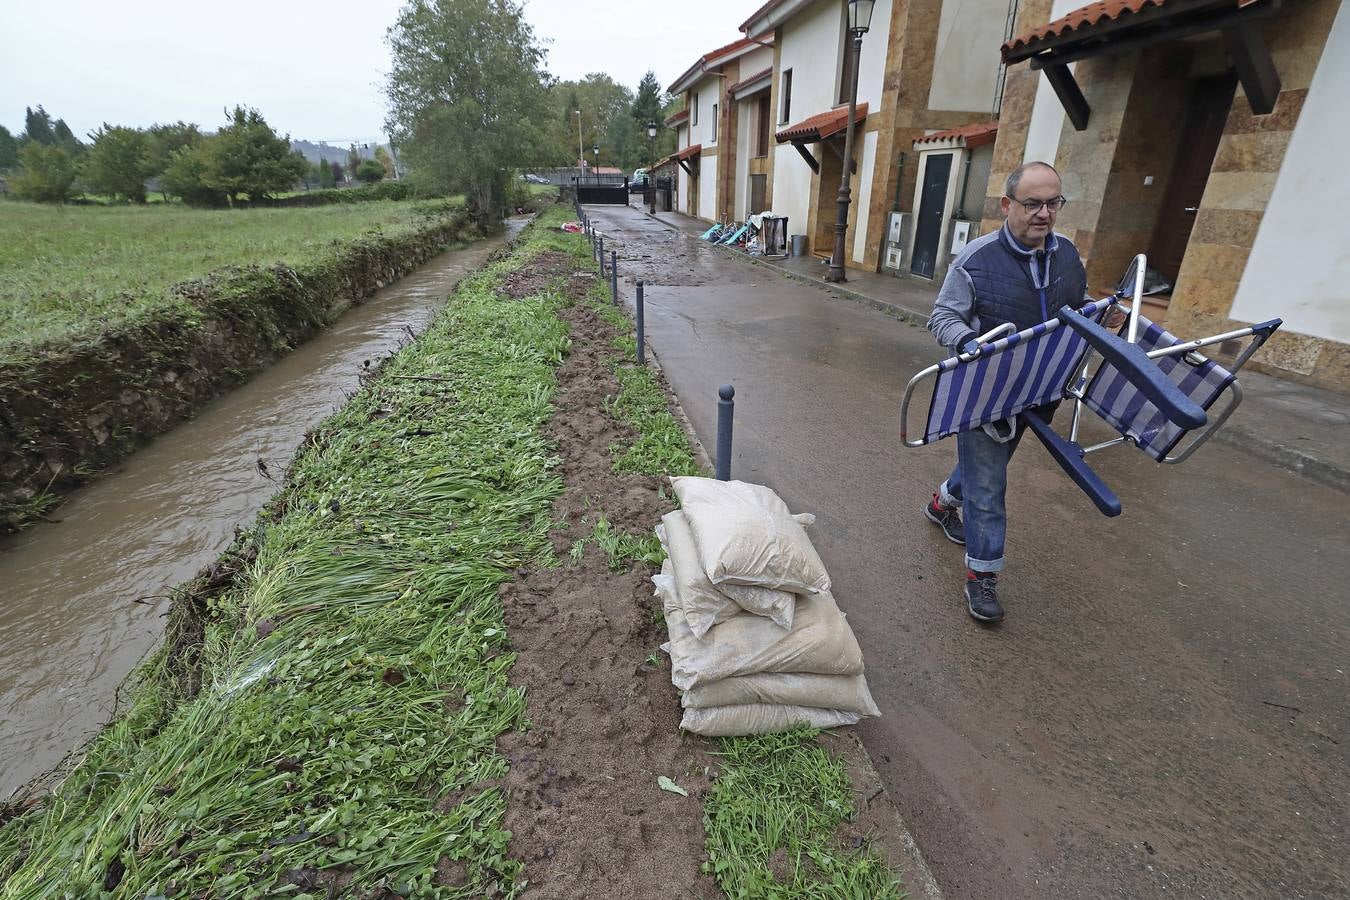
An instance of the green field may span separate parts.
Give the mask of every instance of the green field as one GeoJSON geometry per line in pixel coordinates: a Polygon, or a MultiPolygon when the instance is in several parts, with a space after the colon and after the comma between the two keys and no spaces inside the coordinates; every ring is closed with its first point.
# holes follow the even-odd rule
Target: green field
{"type": "Polygon", "coordinates": [[[284,263],[298,268],[318,258],[332,240],[351,239],[376,230],[390,236],[409,231],[447,207],[444,200],[421,202],[386,201],[302,208],[198,210],[176,205],[132,207],[55,207],[0,201],[0,352],[99,331],[176,301],[165,290],[175,283],[201,277],[222,266],[284,263]]]}

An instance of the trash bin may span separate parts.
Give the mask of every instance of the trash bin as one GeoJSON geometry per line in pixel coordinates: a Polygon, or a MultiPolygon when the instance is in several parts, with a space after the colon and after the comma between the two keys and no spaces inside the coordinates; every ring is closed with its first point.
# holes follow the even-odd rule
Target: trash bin
{"type": "Polygon", "coordinates": [[[803,234],[796,234],[791,236],[791,253],[793,257],[807,256],[808,252],[807,236],[803,234]]]}

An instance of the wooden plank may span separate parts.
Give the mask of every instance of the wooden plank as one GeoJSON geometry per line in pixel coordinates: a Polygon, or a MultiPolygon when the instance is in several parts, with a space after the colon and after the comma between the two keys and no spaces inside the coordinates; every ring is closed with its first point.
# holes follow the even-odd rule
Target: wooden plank
{"type": "Polygon", "coordinates": [[[1045,67],[1044,72],[1075,129],[1079,131],[1085,130],[1089,121],[1090,109],[1086,100],[1067,65],[1062,63],[1045,67]]]}
{"type": "Polygon", "coordinates": [[[1248,21],[1223,30],[1226,44],[1253,113],[1259,115],[1269,114],[1274,108],[1280,92],[1281,82],[1259,26],[1255,23],[1248,21]]]}
{"type": "Polygon", "coordinates": [[[820,165],[818,161],[805,146],[803,142],[793,142],[793,145],[814,173],[819,174],[820,170],[820,165]]]}

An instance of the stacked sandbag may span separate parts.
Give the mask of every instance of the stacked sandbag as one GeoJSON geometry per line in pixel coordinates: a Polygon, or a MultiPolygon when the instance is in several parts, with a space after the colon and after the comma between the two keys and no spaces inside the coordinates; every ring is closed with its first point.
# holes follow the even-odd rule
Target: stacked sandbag
{"type": "Polygon", "coordinates": [[[812,516],[794,516],[775,492],[761,485],[688,477],[670,479],[683,508],[666,515],[656,530],[668,556],[660,574],[652,577],[665,612],[670,641],[662,647],[672,659],[672,681],[683,693],[683,729],[705,735],[742,735],[786,730],[801,724],[821,728],[857,723],[862,717],[880,715],[864,679],[862,655],[854,636],[830,591],[830,578],[802,526],[813,522],[812,516]]]}

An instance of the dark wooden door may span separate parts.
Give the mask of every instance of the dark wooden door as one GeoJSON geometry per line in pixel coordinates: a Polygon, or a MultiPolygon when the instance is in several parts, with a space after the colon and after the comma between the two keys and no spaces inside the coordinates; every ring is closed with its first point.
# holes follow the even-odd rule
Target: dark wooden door
{"type": "Polygon", "coordinates": [[[1235,93],[1236,79],[1231,75],[1198,80],[1193,86],[1179,140],[1179,146],[1149,250],[1149,262],[1174,284],[1178,276],[1200,204],[1235,93]]]}
{"type": "Polygon", "coordinates": [[[918,214],[915,224],[914,246],[911,261],[911,273],[930,278],[934,273],[953,154],[930,154],[925,167],[918,214]]]}
{"type": "Polygon", "coordinates": [[[753,214],[766,211],[767,176],[762,174],[749,175],[750,200],[748,213],[753,214]]]}

